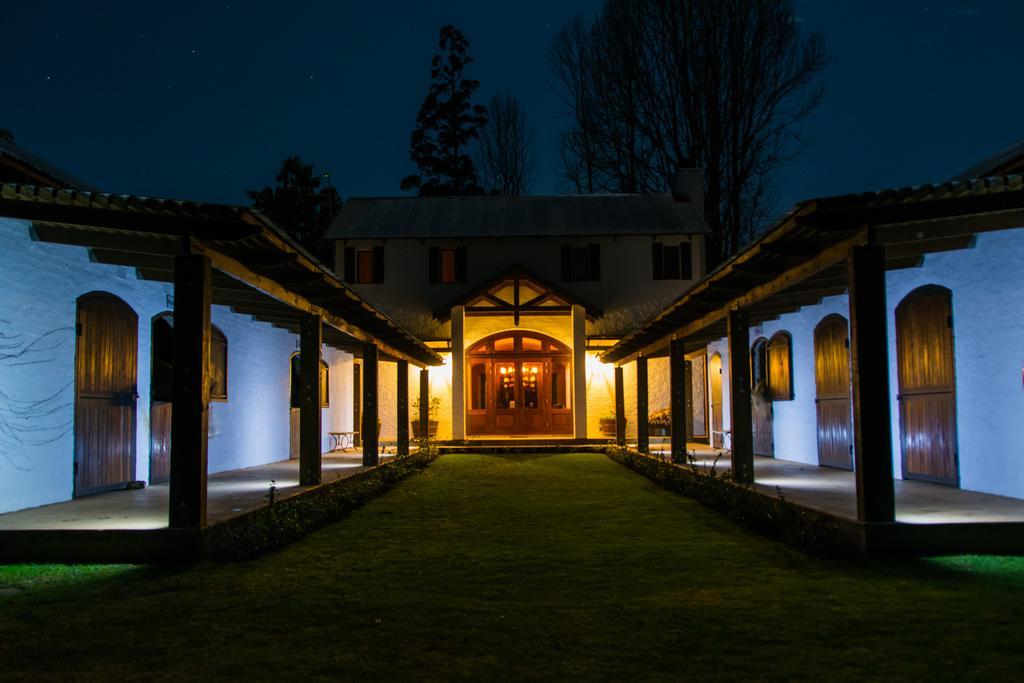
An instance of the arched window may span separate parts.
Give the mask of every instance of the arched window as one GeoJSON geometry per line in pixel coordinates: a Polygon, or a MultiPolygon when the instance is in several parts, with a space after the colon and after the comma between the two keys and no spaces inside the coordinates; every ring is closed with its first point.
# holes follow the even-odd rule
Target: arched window
{"type": "Polygon", "coordinates": [[[792,375],[792,350],[791,335],[784,331],[779,331],[772,336],[767,345],[768,398],[772,401],[788,401],[794,398],[792,375]]]}
{"type": "Polygon", "coordinates": [[[228,397],[228,344],[226,335],[216,327],[211,325],[210,371],[210,400],[227,401],[228,397]]]}
{"type": "MultiPolygon", "coordinates": [[[[291,356],[291,361],[290,404],[292,408],[299,408],[301,403],[300,395],[301,381],[301,359],[300,354],[296,353],[291,356]]],[[[320,405],[325,408],[329,406],[329,368],[326,362],[320,360],[320,405]]]]}

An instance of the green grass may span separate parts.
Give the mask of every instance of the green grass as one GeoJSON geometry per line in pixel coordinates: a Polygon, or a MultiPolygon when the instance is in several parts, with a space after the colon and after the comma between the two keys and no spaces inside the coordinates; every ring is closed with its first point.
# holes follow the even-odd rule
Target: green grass
{"type": "Polygon", "coordinates": [[[962,557],[923,561],[822,561],[750,534],[686,499],[666,492],[601,455],[583,454],[524,457],[449,455],[349,517],[271,555],[245,564],[206,564],[182,570],[122,567],[0,567],[0,677],[155,678],[509,679],[742,679],[753,680],[1012,679],[1024,672],[1024,559],[962,557]]]}

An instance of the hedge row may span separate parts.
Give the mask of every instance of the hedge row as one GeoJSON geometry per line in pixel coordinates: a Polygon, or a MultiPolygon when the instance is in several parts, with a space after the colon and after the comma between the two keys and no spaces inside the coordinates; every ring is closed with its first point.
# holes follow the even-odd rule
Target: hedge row
{"type": "Polygon", "coordinates": [[[339,520],[354,510],[386,492],[407,476],[423,469],[438,456],[436,451],[425,453],[418,453],[365,470],[299,495],[278,501],[268,490],[270,505],[211,527],[204,533],[203,554],[206,559],[233,561],[248,560],[283,546],[311,531],[339,520]]]}
{"type": "Polygon", "coordinates": [[[814,555],[828,557],[856,555],[862,553],[857,525],[824,513],[818,512],[785,500],[780,493],[774,498],[758,491],[749,485],[736,483],[728,470],[720,472],[691,463],[682,466],[620,447],[610,447],[605,452],[609,457],[666,489],[689,497],[758,533],[786,543],[814,555]]]}

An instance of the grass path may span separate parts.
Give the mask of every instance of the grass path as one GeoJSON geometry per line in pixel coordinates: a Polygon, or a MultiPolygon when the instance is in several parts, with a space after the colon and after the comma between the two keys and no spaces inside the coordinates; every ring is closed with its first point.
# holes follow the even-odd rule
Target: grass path
{"type": "Polygon", "coordinates": [[[349,518],[272,555],[243,565],[206,564],[187,569],[0,567],[0,678],[160,678],[505,679],[744,679],[748,680],[1015,679],[1024,669],[1024,559],[960,558],[909,562],[845,562],[816,560],[745,532],[686,499],[668,493],[602,456],[580,454],[526,457],[448,455],[349,518]]]}

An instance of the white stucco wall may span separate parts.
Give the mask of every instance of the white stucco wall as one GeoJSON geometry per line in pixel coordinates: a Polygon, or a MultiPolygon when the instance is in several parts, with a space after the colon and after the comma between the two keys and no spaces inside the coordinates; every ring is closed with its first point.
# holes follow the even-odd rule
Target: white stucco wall
{"type": "MultiPolygon", "coordinates": [[[[979,234],[972,249],[926,255],[922,267],[887,272],[887,313],[889,348],[891,422],[893,439],[894,478],[902,477],[895,330],[895,309],[906,295],[923,285],[939,285],[952,290],[957,408],[957,436],[961,489],[1024,498],[1024,432],[1019,428],[1024,412],[1024,304],[1020,303],[1024,285],[1024,228],[979,234]]],[[[849,319],[848,298],[842,294],[751,329],[751,340],[783,330],[792,334],[794,400],[773,402],[775,457],[817,465],[817,450],[813,334],[814,327],[827,315],[835,312],[849,319]]],[[[723,384],[724,421],[729,425],[728,356],[725,339],[710,345],[707,352],[721,351],[724,363],[723,384]]]]}
{"type": "MultiPolygon", "coordinates": [[[[538,274],[604,311],[603,318],[587,324],[587,334],[606,334],[625,333],[661,309],[666,303],[692,285],[694,280],[653,280],[650,236],[560,236],[540,238],[481,238],[454,240],[393,239],[337,241],[337,268],[341,270],[345,245],[360,248],[382,246],[384,250],[384,283],[353,285],[368,300],[383,307],[392,317],[422,337],[448,338],[448,326],[433,319],[433,310],[448,304],[469,288],[488,280],[513,264],[523,264],[538,274]],[[590,243],[601,244],[601,280],[597,282],[561,282],[560,245],[565,244],[584,246],[590,243]],[[430,284],[428,280],[428,255],[430,246],[452,247],[457,245],[467,246],[468,259],[467,282],[457,284],[430,284]]],[[[658,236],[657,240],[669,244],[692,241],[692,271],[695,279],[702,277],[704,245],[702,235],[658,236]]]]}
{"type": "MultiPolygon", "coordinates": [[[[28,222],[0,219],[0,281],[5,296],[0,297],[0,422],[0,513],[70,499],[73,490],[75,338],[76,299],[89,291],[106,291],[123,299],[138,314],[138,388],[135,479],[149,480],[149,420],[151,319],[168,308],[171,285],[138,280],[134,269],[91,263],[86,249],[31,241],[28,222]]],[[[228,401],[211,403],[208,470],[212,472],[272,462],[289,457],[289,359],[296,346],[296,336],[214,305],[210,318],[229,338],[228,401]]],[[[351,385],[332,388],[332,409],[328,409],[325,425],[351,420],[351,385]]],[[[331,381],[344,383],[346,373],[334,371],[331,381]]],[[[350,362],[336,355],[335,362],[350,362]]]]}

